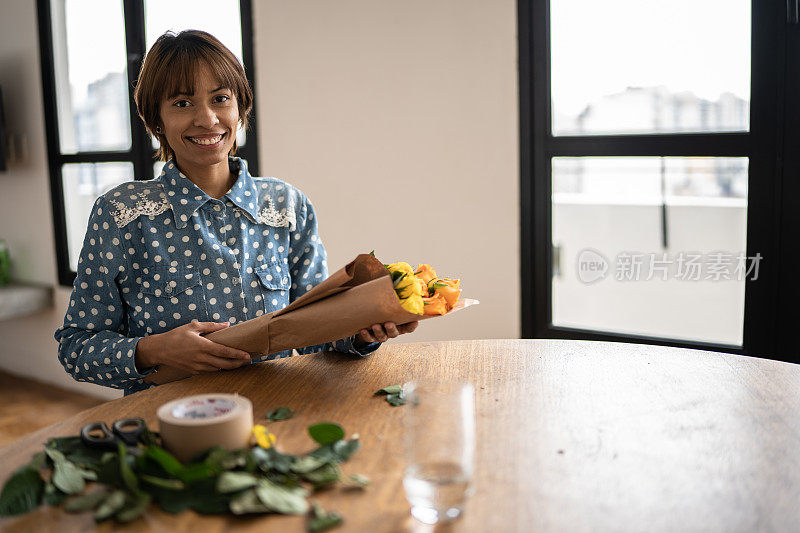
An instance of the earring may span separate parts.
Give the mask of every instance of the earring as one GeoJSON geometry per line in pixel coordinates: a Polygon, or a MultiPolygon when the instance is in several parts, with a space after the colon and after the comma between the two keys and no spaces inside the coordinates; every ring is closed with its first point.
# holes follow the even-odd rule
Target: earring
{"type": "Polygon", "coordinates": [[[161,127],[159,126],[157,126],[155,130],[156,133],[158,134],[162,134],[163,132],[161,127]]]}

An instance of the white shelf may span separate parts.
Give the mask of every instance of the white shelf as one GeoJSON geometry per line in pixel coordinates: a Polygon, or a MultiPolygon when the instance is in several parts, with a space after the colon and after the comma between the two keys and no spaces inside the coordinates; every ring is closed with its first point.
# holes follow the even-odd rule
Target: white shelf
{"type": "Polygon", "coordinates": [[[52,289],[48,287],[35,286],[31,285],[20,285],[13,284],[0,287],[0,320],[16,318],[32,314],[52,306],[52,289]]]}

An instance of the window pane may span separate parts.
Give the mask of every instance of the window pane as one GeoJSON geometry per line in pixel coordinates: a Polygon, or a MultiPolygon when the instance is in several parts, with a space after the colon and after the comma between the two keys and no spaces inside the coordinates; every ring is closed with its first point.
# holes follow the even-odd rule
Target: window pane
{"type": "Polygon", "coordinates": [[[745,278],[756,276],[760,260],[746,257],[747,178],[748,158],[674,157],[565,157],[553,159],[552,239],[554,254],[552,325],[611,332],[742,345],[745,278]]]}
{"type": "Polygon", "coordinates": [[[54,59],[54,68],[61,153],[75,153],[81,151],[127,150],[131,147],[128,86],[122,1],[94,0],[51,0],[54,59]]]}
{"type": "Polygon", "coordinates": [[[551,77],[553,134],[561,135],[639,133],[749,131],[751,1],[744,0],[551,0],[551,77]]]}
{"type": "Polygon", "coordinates": [[[188,29],[202,30],[212,34],[224,44],[243,64],[242,53],[241,28],[239,0],[145,0],[146,46],[148,50],[159,36],[169,30],[176,33],[188,29]]]}
{"type": "Polygon", "coordinates": [[[83,163],[79,164],[65,164],[62,168],[62,177],[70,268],[75,272],[88,221],[94,201],[101,195],[120,183],[133,180],[133,165],[129,163],[83,163]]]}

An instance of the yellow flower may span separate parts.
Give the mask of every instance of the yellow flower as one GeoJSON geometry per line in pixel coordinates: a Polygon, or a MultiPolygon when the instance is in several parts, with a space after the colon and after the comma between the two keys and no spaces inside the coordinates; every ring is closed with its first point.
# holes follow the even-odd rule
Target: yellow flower
{"type": "Polygon", "coordinates": [[[413,275],[414,273],[412,268],[409,263],[405,262],[397,262],[387,265],[386,267],[391,273],[397,272],[401,272],[406,274],[413,275]]]}
{"type": "Polygon", "coordinates": [[[409,297],[413,295],[422,296],[422,288],[416,277],[412,274],[408,274],[396,281],[394,288],[396,293],[401,300],[409,297]]]}
{"type": "MultiPolygon", "coordinates": [[[[413,294],[404,299],[401,299],[400,303],[403,308],[408,311],[412,313],[422,315],[424,308],[423,298],[418,294],[413,294]]],[[[419,286],[415,283],[414,285],[419,286]]]]}
{"type": "Polygon", "coordinates": [[[263,448],[268,449],[272,447],[275,443],[276,439],[275,435],[269,432],[265,426],[261,425],[254,425],[253,429],[252,431],[258,445],[263,448]]]}

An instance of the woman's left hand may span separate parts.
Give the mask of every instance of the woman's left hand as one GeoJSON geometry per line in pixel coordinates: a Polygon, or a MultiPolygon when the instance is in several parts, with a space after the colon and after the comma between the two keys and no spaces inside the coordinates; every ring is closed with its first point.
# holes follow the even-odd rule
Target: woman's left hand
{"type": "Polygon", "coordinates": [[[370,329],[362,329],[358,334],[358,339],[365,343],[382,342],[386,342],[389,338],[394,338],[400,335],[413,332],[418,327],[419,321],[416,321],[398,326],[391,322],[387,322],[383,324],[373,324],[370,329]]]}

